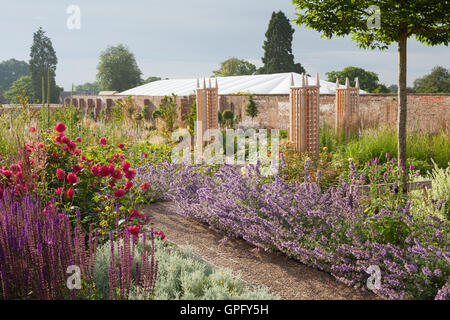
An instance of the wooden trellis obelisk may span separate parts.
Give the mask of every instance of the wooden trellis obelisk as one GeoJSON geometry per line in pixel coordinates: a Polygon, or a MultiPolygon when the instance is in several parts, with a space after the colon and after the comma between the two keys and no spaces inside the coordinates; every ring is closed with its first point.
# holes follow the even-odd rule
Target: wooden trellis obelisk
{"type": "Polygon", "coordinates": [[[292,143],[295,150],[301,153],[308,153],[312,158],[317,158],[319,154],[319,124],[320,102],[319,97],[320,89],[319,76],[317,72],[316,79],[316,85],[308,85],[308,77],[302,74],[301,85],[299,86],[294,86],[293,76],[291,74],[290,103],[290,142],[292,143]]]}
{"type": "MultiPolygon", "coordinates": [[[[215,87],[212,87],[210,78],[208,82],[208,88],[206,85],[206,81],[204,78],[203,83],[203,88],[201,88],[198,79],[197,82],[197,95],[196,93],[197,115],[196,140],[195,146],[196,146],[197,152],[203,153],[203,139],[205,132],[209,129],[219,129],[218,120],[218,111],[219,107],[218,92],[218,83],[216,78],[215,83],[215,87]]],[[[207,135],[206,139],[209,141],[211,137],[207,135]]]]}
{"type": "Polygon", "coordinates": [[[359,81],[357,77],[355,80],[355,88],[351,88],[349,83],[349,79],[347,77],[346,80],[345,87],[341,88],[339,86],[339,79],[336,80],[336,87],[335,110],[335,120],[336,132],[339,136],[342,133],[347,134],[352,131],[357,129],[359,124],[358,120],[359,110],[359,81]]]}

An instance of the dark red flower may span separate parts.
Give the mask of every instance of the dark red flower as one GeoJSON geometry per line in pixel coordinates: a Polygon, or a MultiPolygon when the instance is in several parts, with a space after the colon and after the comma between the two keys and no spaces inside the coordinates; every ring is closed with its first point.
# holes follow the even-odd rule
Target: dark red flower
{"type": "Polygon", "coordinates": [[[77,137],[76,140],[78,143],[81,143],[82,141],[81,137],[77,137]]]}
{"type": "Polygon", "coordinates": [[[122,178],[122,172],[120,170],[116,169],[115,169],[113,173],[110,175],[114,178],[118,180],[122,178]]]}
{"type": "Polygon", "coordinates": [[[91,169],[91,173],[94,175],[99,175],[100,167],[96,166],[92,166],[91,169]]]}
{"type": "Polygon", "coordinates": [[[75,174],[81,171],[83,168],[81,165],[74,165],[72,169],[72,170],[75,174]]]}
{"type": "Polygon", "coordinates": [[[123,149],[124,148],[124,144],[123,143],[119,143],[117,146],[118,148],[123,149]]]}
{"type": "Polygon", "coordinates": [[[125,172],[125,176],[128,180],[132,180],[135,177],[136,173],[134,170],[130,170],[125,172]]]}
{"type": "Polygon", "coordinates": [[[58,122],[55,127],[55,130],[60,133],[64,132],[66,129],[66,127],[64,123],[60,122],[58,122]]]}
{"type": "Polygon", "coordinates": [[[114,192],[114,196],[117,198],[121,198],[123,197],[125,193],[124,189],[120,188],[118,190],[117,188],[114,192]]]}
{"type": "Polygon", "coordinates": [[[139,235],[140,230],[140,226],[138,225],[134,225],[136,226],[129,226],[127,229],[130,233],[136,236],[139,235]]]}
{"type": "Polygon", "coordinates": [[[132,188],[133,184],[133,183],[132,181],[128,181],[125,183],[125,187],[124,185],[125,190],[128,190],[132,188]]]}
{"type": "Polygon", "coordinates": [[[161,236],[161,240],[164,240],[166,236],[165,235],[163,231],[161,230],[157,231],[156,230],[155,234],[161,236]]]}
{"type": "Polygon", "coordinates": [[[62,180],[66,179],[65,178],[65,171],[59,168],[57,168],[56,175],[57,179],[62,180]]]}
{"type": "Polygon", "coordinates": [[[74,193],[74,190],[72,188],[71,186],[66,192],[67,199],[68,197],[69,199],[73,197],[74,193]]]}
{"type": "Polygon", "coordinates": [[[61,141],[62,143],[67,144],[71,141],[70,140],[67,136],[62,136],[61,141]]]}
{"type": "Polygon", "coordinates": [[[99,168],[99,173],[98,173],[101,177],[105,177],[109,175],[110,175],[110,168],[107,166],[103,166],[99,168]]]}
{"type": "Polygon", "coordinates": [[[67,175],[67,180],[69,184],[74,184],[78,182],[79,181],[77,175],[74,173],[72,172],[67,175]]]}
{"type": "Polygon", "coordinates": [[[123,162],[122,165],[122,170],[124,171],[128,171],[131,166],[129,162],[123,162]]]}

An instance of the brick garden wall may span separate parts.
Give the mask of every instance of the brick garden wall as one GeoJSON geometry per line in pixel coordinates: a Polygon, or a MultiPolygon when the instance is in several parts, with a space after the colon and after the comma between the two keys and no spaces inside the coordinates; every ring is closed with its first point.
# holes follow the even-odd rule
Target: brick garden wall
{"type": "MultiPolygon", "coordinates": [[[[434,132],[444,129],[448,131],[450,120],[450,94],[409,94],[407,99],[408,107],[408,127],[434,132]]],[[[397,96],[393,94],[365,94],[360,96],[360,110],[362,125],[366,127],[376,126],[384,124],[395,127],[397,118],[397,96]]],[[[264,127],[271,128],[288,129],[289,121],[289,95],[279,95],[270,94],[266,95],[254,95],[254,99],[258,106],[259,114],[255,119],[264,127]]],[[[74,104],[80,108],[98,114],[101,108],[109,109],[118,100],[125,100],[127,97],[114,95],[108,96],[81,96],[74,96],[74,104]]],[[[231,109],[235,115],[241,115],[242,119],[246,119],[245,112],[245,106],[248,101],[247,95],[219,95],[219,109],[222,113],[226,109],[231,109]]],[[[320,114],[322,123],[325,121],[334,125],[334,94],[321,94],[320,98],[321,110],[320,114]]],[[[135,96],[134,101],[140,108],[145,105],[149,106],[152,113],[164,97],[160,96],[135,96]]],[[[192,101],[192,96],[178,96],[177,103],[182,106],[179,116],[179,124],[182,115],[187,111],[192,101]]],[[[70,98],[66,98],[65,104],[70,103],[70,98]]],[[[8,108],[1,108],[4,112],[8,108]]],[[[39,109],[39,105],[33,108],[39,109]]]]}
{"type": "MultiPolygon", "coordinates": [[[[407,99],[408,107],[408,127],[435,132],[443,129],[448,131],[450,124],[450,95],[439,95],[435,94],[425,95],[409,94],[407,99]]],[[[364,127],[370,127],[385,124],[389,126],[395,126],[397,119],[397,95],[387,95],[365,94],[360,96],[360,114],[362,118],[362,123],[364,127]]],[[[258,106],[260,113],[255,119],[265,127],[270,128],[288,129],[289,123],[289,95],[255,95],[254,99],[258,106]]],[[[220,95],[219,100],[220,110],[231,109],[236,115],[240,114],[246,120],[245,109],[248,99],[246,95],[220,95]]],[[[325,121],[334,125],[334,108],[335,94],[322,94],[320,97],[320,114],[322,123],[325,121]]]]}

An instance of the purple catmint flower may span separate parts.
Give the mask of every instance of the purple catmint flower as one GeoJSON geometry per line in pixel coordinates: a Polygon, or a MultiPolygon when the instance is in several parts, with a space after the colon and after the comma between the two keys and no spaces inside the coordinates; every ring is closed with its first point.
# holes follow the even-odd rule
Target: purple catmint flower
{"type": "Polygon", "coordinates": [[[426,266],[424,268],[423,266],[421,270],[423,274],[430,277],[434,275],[433,274],[430,269],[426,266]]]}

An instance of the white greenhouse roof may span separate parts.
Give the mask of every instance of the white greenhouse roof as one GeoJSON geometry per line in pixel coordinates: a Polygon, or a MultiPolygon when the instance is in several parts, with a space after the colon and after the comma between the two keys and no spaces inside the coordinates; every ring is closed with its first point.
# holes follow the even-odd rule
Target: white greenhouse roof
{"type": "MultiPolygon", "coordinates": [[[[280,74],[259,75],[237,76],[210,78],[212,86],[215,87],[215,82],[217,78],[219,90],[219,94],[234,94],[239,92],[243,92],[257,94],[289,94],[291,83],[291,74],[293,77],[295,86],[299,86],[301,81],[301,75],[296,73],[278,73],[280,74]]],[[[194,94],[197,87],[197,78],[190,79],[173,79],[156,81],[121,92],[119,95],[163,96],[168,95],[175,94],[179,96],[184,96],[194,94]]],[[[336,83],[320,80],[320,93],[325,94],[335,92],[336,83]]],[[[315,78],[308,77],[308,84],[315,84],[315,78]]],[[[202,78],[198,80],[202,87],[204,79],[202,78]]],[[[206,85],[209,86],[209,78],[206,78],[206,85]]],[[[359,93],[365,93],[362,89],[359,93]]]]}

